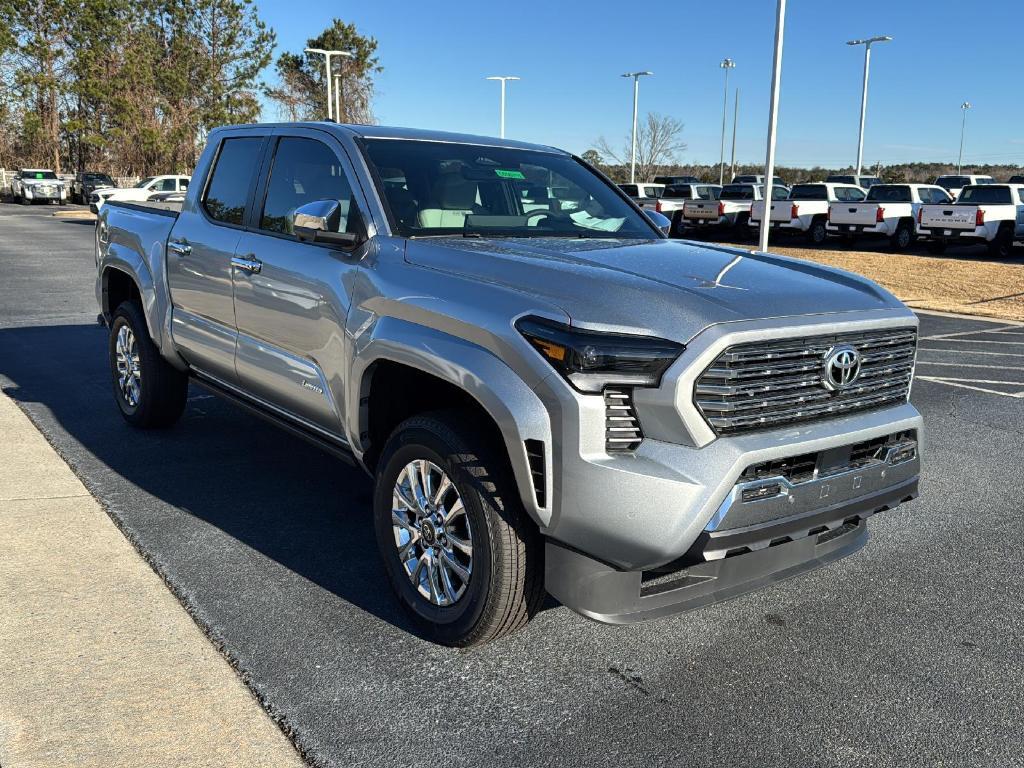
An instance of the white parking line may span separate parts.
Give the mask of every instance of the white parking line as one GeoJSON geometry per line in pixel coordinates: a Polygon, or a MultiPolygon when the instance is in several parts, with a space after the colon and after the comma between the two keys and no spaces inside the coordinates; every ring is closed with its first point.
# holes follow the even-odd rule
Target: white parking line
{"type": "Polygon", "coordinates": [[[919,352],[936,352],[978,355],[1006,357],[1020,357],[1024,358],[1024,353],[993,352],[962,349],[948,349],[925,347],[921,347],[919,352]]]}
{"type": "Polygon", "coordinates": [[[983,333],[988,333],[1015,332],[1020,335],[1024,335],[1020,330],[1020,326],[1004,326],[994,329],[978,329],[967,331],[956,332],[945,334],[939,334],[928,336],[920,337],[920,341],[929,340],[937,340],[983,333]]]}
{"type": "Polygon", "coordinates": [[[1021,382],[1009,382],[963,379],[954,379],[919,375],[915,377],[919,380],[942,384],[953,387],[966,389],[1008,397],[1018,399],[1024,399],[1024,391],[1014,392],[1005,392],[984,387],[976,386],[972,384],[1004,384],[1020,386],[1021,382]]]}
{"type": "MultiPolygon", "coordinates": [[[[944,366],[960,368],[983,368],[1003,371],[1007,370],[1007,366],[999,365],[967,364],[965,363],[939,362],[923,360],[918,359],[917,364],[922,365],[944,366]]],[[[1012,368],[1008,370],[1023,370],[1012,368]]]]}

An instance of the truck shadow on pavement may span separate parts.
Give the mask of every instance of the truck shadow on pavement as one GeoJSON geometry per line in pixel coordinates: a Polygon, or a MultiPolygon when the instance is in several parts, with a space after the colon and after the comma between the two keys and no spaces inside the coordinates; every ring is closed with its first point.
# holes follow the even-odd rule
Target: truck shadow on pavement
{"type": "MultiPolygon", "coordinates": [[[[372,485],[366,474],[193,386],[184,418],[172,429],[147,432],[135,430],[122,421],[114,403],[106,368],[106,330],[94,324],[0,329],[0,384],[22,407],[105,506],[128,537],[184,600],[209,589],[212,599],[243,601],[275,587],[272,583],[252,585],[269,570],[263,556],[363,610],[409,633],[422,636],[392,595],[378,557],[370,512],[372,485]],[[242,552],[209,530],[211,525],[253,550],[242,552]]],[[[203,616],[203,599],[190,608],[216,632],[216,616],[203,616]]]]}

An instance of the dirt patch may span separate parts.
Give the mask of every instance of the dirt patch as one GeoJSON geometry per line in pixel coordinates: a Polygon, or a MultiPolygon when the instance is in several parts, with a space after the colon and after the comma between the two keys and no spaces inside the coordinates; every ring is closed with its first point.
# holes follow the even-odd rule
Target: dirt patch
{"type": "MultiPolygon", "coordinates": [[[[1011,258],[1000,260],[990,257],[983,245],[951,249],[941,256],[928,255],[921,247],[901,254],[886,251],[887,244],[880,242],[874,251],[855,250],[851,248],[812,249],[793,242],[780,241],[778,245],[770,243],[769,251],[813,261],[861,274],[882,285],[911,307],[925,309],[1024,321],[1024,250],[1018,247],[1011,258]]],[[[750,243],[736,245],[747,250],[752,247],[750,243]]]]}

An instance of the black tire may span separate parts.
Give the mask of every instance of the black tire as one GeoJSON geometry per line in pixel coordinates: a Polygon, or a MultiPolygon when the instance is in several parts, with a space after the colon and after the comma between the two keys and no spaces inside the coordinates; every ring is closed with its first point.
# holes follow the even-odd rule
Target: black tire
{"type": "MultiPolygon", "coordinates": [[[[462,647],[481,645],[521,629],[538,610],[544,594],[542,543],[539,532],[523,510],[511,472],[501,453],[484,434],[463,425],[473,421],[473,415],[457,411],[442,411],[413,417],[400,424],[388,439],[378,464],[374,496],[375,533],[386,574],[399,600],[431,639],[444,645],[462,647]],[[466,510],[466,520],[471,530],[472,556],[469,580],[458,585],[465,590],[451,605],[437,605],[417,590],[399,556],[392,519],[393,493],[404,467],[416,460],[428,460],[450,478],[466,510]]],[[[427,541],[425,531],[420,534],[420,541],[427,541]]]]}
{"type": "Polygon", "coordinates": [[[745,213],[738,213],[732,228],[734,238],[740,242],[748,242],[751,238],[751,229],[749,225],[749,215],[745,213]]]}
{"type": "Polygon", "coordinates": [[[926,247],[929,253],[935,255],[940,255],[945,253],[947,245],[945,241],[937,240],[929,240],[926,247]]]}
{"type": "Polygon", "coordinates": [[[999,258],[1007,258],[1012,255],[1013,241],[1013,235],[1010,229],[1004,228],[999,231],[994,239],[988,243],[988,251],[991,256],[999,258]]]}
{"type": "Polygon", "coordinates": [[[913,243],[915,238],[912,224],[904,220],[898,225],[897,229],[890,239],[890,243],[893,250],[901,252],[907,250],[913,243]]]}
{"type": "Polygon", "coordinates": [[[140,308],[135,302],[124,302],[115,311],[111,320],[108,347],[108,357],[114,396],[122,415],[130,425],[144,429],[166,428],[174,424],[180,417],[186,404],[188,384],[187,376],[173,367],[162,357],[149,335],[145,320],[140,308]],[[122,327],[127,327],[134,338],[139,370],[137,402],[132,403],[123,391],[119,380],[117,351],[118,337],[122,327]]]}
{"type": "Polygon", "coordinates": [[[807,232],[808,241],[812,244],[818,246],[823,245],[826,241],[828,236],[825,219],[814,219],[810,227],[807,232]]]}

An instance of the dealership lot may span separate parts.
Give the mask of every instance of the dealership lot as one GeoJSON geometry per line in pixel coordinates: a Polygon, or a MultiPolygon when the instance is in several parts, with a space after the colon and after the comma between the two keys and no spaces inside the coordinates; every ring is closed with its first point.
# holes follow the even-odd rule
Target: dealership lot
{"type": "Polygon", "coordinates": [[[112,402],[105,366],[106,335],[94,321],[92,224],[51,218],[52,208],[0,208],[0,381],[66,459],[315,765],[561,765],[582,763],[648,766],[686,763],[740,765],[1019,765],[1018,714],[1024,704],[1024,627],[1019,520],[1024,481],[1020,458],[1024,419],[1024,326],[924,314],[914,401],[927,420],[923,498],[871,521],[872,540],[864,551],[810,576],[700,611],[645,625],[617,629],[590,623],[552,602],[525,632],[472,653],[441,648],[418,638],[384,583],[369,522],[370,484],[362,474],[204,393],[194,391],[184,421],[164,434],[140,434],[125,426],[112,402]]]}

